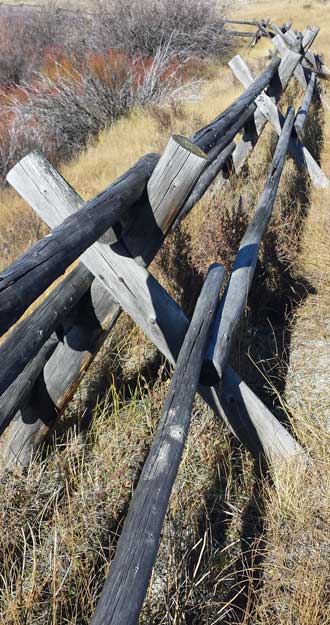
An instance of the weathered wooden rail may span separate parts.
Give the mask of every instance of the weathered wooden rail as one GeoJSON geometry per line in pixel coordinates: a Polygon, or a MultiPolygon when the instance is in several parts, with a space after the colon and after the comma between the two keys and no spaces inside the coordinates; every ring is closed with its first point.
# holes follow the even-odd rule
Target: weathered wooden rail
{"type": "Polygon", "coordinates": [[[321,188],[329,187],[329,180],[303,144],[303,134],[319,76],[326,76],[328,70],[310,49],[319,29],[309,27],[302,33],[293,33],[290,22],[279,27],[267,19],[245,23],[256,28],[255,38],[268,36],[274,45],[274,57],[259,77],[255,78],[241,57],[236,57],[228,64],[245,89],[240,97],[214,120],[188,138],[173,136],[162,155],[148,154],[100,194],[85,203],[41,153],[28,154],[9,172],[8,181],[52,229],[52,233],[33,246],[0,275],[0,330],[2,335],[14,325],[33,302],[75,261],[75,266],[36,308],[15,326],[0,346],[0,358],[5,365],[0,371],[0,433],[4,433],[1,452],[9,467],[14,463],[26,467],[34,451],[52,428],[123,309],[176,369],[153,444],[139,480],[110,571],[92,621],[93,625],[132,625],[137,622],[157,553],[164,517],[188,433],[194,397],[197,391],[255,457],[276,465],[304,452],[299,444],[228,364],[233,341],[252,283],[261,241],[270,220],[287,152],[292,156],[298,168],[304,170],[314,185],[321,188]],[[228,176],[238,175],[268,122],[279,136],[264,190],[252,219],[241,242],[225,291],[219,298],[225,270],[219,265],[212,266],[205,280],[191,323],[178,305],[147,269],[166,236],[190,211],[217,177],[219,186],[225,182],[222,171],[228,176]],[[306,91],[296,116],[292,106],[284,117],[278,107],[281,96],[293,76],[306,91]],[[233,140],[241,130],[244,134],[236,144],[233,140]]]}

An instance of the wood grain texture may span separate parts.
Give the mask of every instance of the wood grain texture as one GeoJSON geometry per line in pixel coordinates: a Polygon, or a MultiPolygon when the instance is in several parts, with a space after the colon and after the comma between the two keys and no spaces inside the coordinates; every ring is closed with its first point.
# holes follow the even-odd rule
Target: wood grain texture
{"type": "Polygon", "coordinates": [[[156,434],[133,497],[116,551],[115,557],[92,619],[91,625],[135,625],[138,620],[159,546],[161,532],[171,492],[178,470],[189,429],[193,402],[197,387],[210,328],[219,296],[220,289],[224,276],[224,268],[219,265],[212,265],[209,271],[204,284],[191,322],[181,348],[170,388],[165,400],[164,406],[156,434]]]}
{"type": "Polygon", "coordinates": [[[131,227],[122,233],[121,238],[126,247],[135,260],[144,266],[148,265],[153,258],[156,243],[160,247],[175,218],[204,170],[209,164],[209,159],[203,151],[184,137],[175,135],[170,140],[148,183],[146,197],[141,198],[142,210],[137,209],[137,217],[131,227]],[[146,202],[151,209],[146,211],[146,202]]]}
{"type": "MultiPolygon", "coordinates": [[[[330,184],[329,180],[308,150],[301,142],[295,133],[290,137],[289,146],[289,151],[299,169],[306,169],[315,187],[323,188],[327,188],[330,184]]],[[[270,123],[279,136],[284,123],[284,118],[282,114],[270,97],[266,94],[261,94],[256,100],[258,108],[261,113],[270,123]]],[[[245,62],[238,54],[229,64],[233,72],[237,78],[242,83],[245,88],[253,82],[253,76],[245,62]]],[[[306,111],[306,102],[301,105],[306,111]]]]}
{"type": "Polygon", "coordinates": [[[8,337],[0,346],[0,361],[5,364],[0,371],[0,397],[34,357],[55,330],[60,331],[62,323],[81,299],[83,293],[87,291],[93,281],[93,277],[83,265],[78,265],[42,302],[33,312],[14,328],[8,337]]]}
{"type": "MultiPolygon", "coordinates": [[[[207,360],[213,364],[221,379],[229,358],[233,339],[246,304],[255,271],[261,241],[270,219],[276,197],[277,191],[283,168],[294,121],[294,108],[289,108],[280,138],[277,145],[269,171],[267,181],[254,215],[241,241],[238,253],[233,266],[229,282],[218,309],[211,339],[207,354],[207,360]]],[[[204,372],[207,378],[207,365],[204,372]]]]}
{"type": "MultiPolygon", "coordinates": [[[[130,308],[134,320],[138,323],[139,315],[138,305],[140,300],[146,302],[148,313],[145,320],[148,327],[148,336],[156,346],[172,364],[174,364],[182,344],[189,323],[187,317],[176,303],[156,280],[149,281],[149,275],[144,268],[135,264],[135,270],[140,276],[138,285],[134,276],[127,272],[127,291],[118,291],[118,299],[122,305],[130,296],[131,300],[130,308]]],[[[249,437],[241,438],[242,442],[248,446],[251,451],[258,450],[257,454],[269,454],[269,448],[273,449],[272,458],[281,450],[278,460],[289,457],[292,453],[296,453],[296,447],[291,436],[290,440],[290,446],[287,442],[287,434],[282,425],[277,426],[277,421],[273,415],[271,421],[276,423],[276,427],[269,426],[269,412],[265,407],[265,414],[264,428],[257,431],[253,424],[253,413],[241,412],[241,421],[246,423],[245,428],[241,429],[244,435],[247,430],[251,431],[249,437]],[[281,443],[271,440],[274,430],[281,438],[281,443]],[[254,446],[249,442],[254,438],[254,446]]],[[[219,379],[218,378],[213,389],[200,388],[200,392],[202,396],[218,415],[222,416],[227,413],[221,410],[220,401],[221,392],[225,394],[226,390],[222,382],[222,392],[219,379]]],[[[231,397],[234,388],[237,395],[237,405],[241,406],[241,390],[239,384],[231,384],[229,393],[231,397]]],[[[237,430],[237,413],[232,421],[229,413],[229,427],[235,435],[241,435],[237,430]]],[[[60,196],[62,187],[65,181],[57,181],[56,197],[60,196]]],[[[53,376],[47,375],[49,389],[53,376]]],[[[39,201],[42,203],[42,196],[39,201]]],[[[114,247],[118,249],[118,244],[114,247]]]]}
{"type": "MultiPolygon", "coordinates": [[[[13,331],[8,338],[0,347],[0,356],[7,365],[0,371],[0,395],[4,392],[28,363],[37,353],[43,344],[62,321],[75,307],[92,282],[94,276],[81,264],[58,285],[31,315],[23,320],[13,331]]],[[[170,141],[166,149],[154,171],[148,185],[149,202],[153,208],[153,215],[159,229],[165,234],[170,228],[173,218],[189,194],[192,187],[207,164],[207,158],[197,146],[191,145],[181,137],[174,137],[170,141]]],[[[52,188],[52,178],[48,174],[48,187],[44,182],[43,186],[47,200],[45,207],[48,218],[48,223],[57,224],[53,216],[49,214],[49,198],[52,188]]],[[[50,169],[40,158],[35,159],[33,155],[25,158],[25,167],[44,167],[49,173],[50,169]]],[[[55,193],[56,201],[66,200],[55,193]]],[[[74,204],[78,206],[78,200],[74,197],[74,204]]],[[[67,190],[64,185],[62,196],[67,190]]],[[[56,179],[57,172],[53,172],[56,179]]]]}
{"type": "MultiPolygon", "coordinates": [[[[148,180],[159,159],[157,154],[149,154],[142,158],[129,170],[119,178],[104,191],[91,200],[82,204],[79,212],[68,216],[62,222],[51,234],[47,235],[30,248],[0,275],[0,334],[4,333],[27,309],[45,290],[50,284],[64,272],[71,263],[79,257],[82,252],[98,239],[125,214],[142,195],[148,180]]],[[[24,159],[8,173],[7,180],[12,184],[19,169],[24,171],[27,161],[24,159]]],[[[71,198],[73,193],[66,191],[71,198]]],[[[38,182],[38,188],[41,184],[41,178],[38,182]]],[[[30,189],[30,193],[34,194],[34,189],[30,189]]]]}

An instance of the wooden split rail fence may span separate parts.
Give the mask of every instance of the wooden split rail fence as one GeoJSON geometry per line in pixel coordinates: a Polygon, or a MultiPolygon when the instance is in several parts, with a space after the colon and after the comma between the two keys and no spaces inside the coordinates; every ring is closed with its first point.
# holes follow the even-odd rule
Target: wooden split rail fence
{"type": "Polygon", "coordinates": [[[7,180],[51,228],[52,232],[29,249],[0,275],[0,331],[3,336],[33,303],[75,260],[80,259],[73,269],[30,314],[16,325],[0,345],[0,431],[3,435],[2,454],[8,465],[28,466],[32,453],[43,441],[58,419],[123,309],[127,312],[170,363],[176,367],[153,444],[138,483],[112,565],[92,621],[93,625],[125,625],[137,622],[157,553],[163,521],[189,429],[192,406],[197,391],[233,433],[258,458],[262,457],[269,465],[284,461],[303,453],[299,444],[232,368],[228,364],[233,338],[241,317],[252,282],[262,238],[271,216],[287,152],[292,156],[298,168],[310,176],[311,184],[323,188],[329,187],[329,180],[303,143],[303,131],[320,75],[327,76],[329,71],[310,49],[319,29],[307,27],[303,34],[291,31],[291,24],[278,28],[264,20],[255,23],[264,36],[272,30],[273,58],[256,79],[240,55],[231,60],[229,65],[245,90],[222,114],[187,139],[176,135],[171,138],[163,154],[149,154],[93,199],[85,202],[41,153],[34,152],[23,158],[8,174],[7,180]],[[217,176],[219,188],[225,181],[222,170],[237,175],[255,147],[268,121],[279,136],[265,187],[253,217],[242,240],[225,290],[219,298],[226,271],[217,263],[210,267],[190,324],[183,311],[147,269],[166,236],[188,213],[217,176]],[[305,95],[297,114],[291,106],[284,117],[278,107],[280,98],[293,76],[305,88],[305,95]],[[241,130],[243,136],[236,142],[232,141],[241,130]]]}

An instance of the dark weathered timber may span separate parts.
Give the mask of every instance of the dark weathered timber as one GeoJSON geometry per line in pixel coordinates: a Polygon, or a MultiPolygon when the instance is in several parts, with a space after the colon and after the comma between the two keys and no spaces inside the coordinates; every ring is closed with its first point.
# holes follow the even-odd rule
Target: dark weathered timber
{"type": "Polygon", "coordinates": [[[54,333],[46,342],[35,357],[10,386],[6,392],[0,397],[0,435],[2,434],[13,418],[16,414],[19,407],[23,407],[28,403],[29,399],[39,375],[42,371],[45,365],[58,345],[59,341],[58,336],[54,333]]]}
{"type": "Polygon", "coordinates": [[[39,400],[34,402],[35,416],[26,416],[26,410],[17,416],[15,428],[10,435],[22,448],[18,440],[24,428],[30,426],[39,420],[51,425],[52,417],[56,419],[72,396],[79,382],[91,363],[95,355],[118,318],[121,308],[104,289],[95,278],[90,289],[84,290],[85,282],[77,283],[75,288],[80,290],[80,300],[75,310],[64,321],[58,332],[52,335],[32,361],[25,368],[0,398],[0,434],[4,431],[18,410],[26,405],[31,395],[39,400]],[[43,388],[43,398],[40,397],[40,388],[43,388]]]}
{"type": "MultiPolygon", "coordinates": [[[[133,234],[132,238],[141,253],[144,244],[148,248],[149,256],[153,257],[155,250],[155,240],[159,231],[162,235],[159,245],[162,241],[168,228],[163,221],[171,218],[171,211],[176,204],[181,205],[180,197],[186,198],[192,185],[208,162],[206,157],[196,145],[190,144],[182,137],[175,136],[170,141],[167,147],[166,157],[165,152],[158,163],[161,167],[160,180],[157,175],[157,166],[148,184],[148,197],[155,210],[138,210],[138,222],[132,225],[133,234]],[[138,235],[141,228],[141,219],[147,212],[149,217],[143,243],[138,235]],[[172,180],[174,195],[170,193],[168,180],[172,180]],[[165,226],[161,229],[157,222],[165,226]],[[153,189],[149,188],[153,181],[153,189]],[[168,159],[165,164],[164,158],[168,159]]],[[[38,351],[43,343],[74,307],[93,280],[92,274],[81,264],[46,299],[41,305],[12,332],[10,336],[0,348],[0,356],[7,365],[0,373],[0,395],[4,392],[29,361],[38,351]]],[[[40,159],[36,163],[41,167],[47,167],[47,162],[40,159]]],[[[126,247],[131,248],[125,235],[124,240],[126,247]]],[[[30,157],[26,157],[22,162],[27,167],[26,161],[30,157]]],[[[143,197],[145,205],[148,198],[143,197]]],[[[33,155],[29,159],[33,163],[33,155]]]]}
{"type": "Polygon", "coordinates": [[[227,18],[222,21],[225,23],[232,24],[245,25],[249,25],[254,26],[258,25],[258,21],[256,20],[250,20],[252,21],[246,20],[241,20],[227,19],[227,18]]]}
{"type": "Polygon", "coordinates": [[[225,111],[206,126],[194,133],[191,140],[207,153],[215,146],[218,141],[230,128],[244,112],[254,101],[257,96],[265,89],[275,75],[279,66],[281,61],[279,57],[275,57],[248,89],[243,92],[225,111]]]}
{"type": "Polygon", "coordinates": [[[173,225],[173,229],[183,220],[195,205],[203,196],[209,188],[212,183],[223,168],[228,165],[230,157],[234,150],[236,145],[233,141],[223,150],[219,154],[210,164],[200,177],[195,187],[179,214],[173,225]]]}
{"type": "Polygon", "coordinates": [[[212,265],[209,270],[183,343],[155,437],[133,497],[112,565],[90,625],[135,625],[138,621],[139,614],[146,594],[149,581],[158,550],[161,532],[169,499],[178,470],[189,429],[193,403],[210,329],[224,276],[224,268],[220,265],[212,265]]]}
{"type": "Polygon", "coordinates": [[[125,214],[141,196],[145,189],[148,180],[159,159],[159,154],[149,154],[140,159],[135,165],[119,178],[104,191],[91,200],[85,203],[79,212],[73,214],[62,222],[53,232],[42,239],[35,244],[0,275],[0,335],[13,325],[16,321],[48,286],[65,271],[68,266],[80,256],[82,252],[98,239],[125,214]]]}
{"type": "Polygon", "coordinates": [[[211,162],[230,144],[237,134],[239,132],[240,132],[245,125],[251,118],[255,112],[257,107],[254,101],[232,124],[228,130],[221,136],[214,147],[208,152],[208,157],[211,162]]]}
{"type": "Polygon", "coordinates": [[[312,101],[315,90],[316,82],[316,75],[312,73],[309,80],[307,89],[300,107],[297,113],[294,125],[296,131],[298,136],[302,139],[303,130],[306,123],[308,114],[312,101]]]}
{"type": "Polygon", "coordinates": [[[2,395],[5,391],[26,366],[34,357],[55,330],[61,331],[61,324],[81,299],[83,293],[87,291],[93,280],[93,275],[80,263],[42,302],[34,311],[13,329],[9,336],[0,346],[0,361],[6,365],[0,369],[0,395],[2,395]]]}
{"type": "Polygon", "coordinates": [[[231,272],[229,283],[219,305],[207,354],[205,368],[203,372],[203,379],[207,380],[208,372],[208,362],[213,364],[221,378],[230,355],[232,340],[245,307],[252,282],[260,247],[261,240],[269,222],[272,212],[283,168],[294,121],[294,108],[289,107],[285,121],[274,155],[269,171],[267,181],[254,215],[246,231],[240,244],[238,253],[231,272]]]}

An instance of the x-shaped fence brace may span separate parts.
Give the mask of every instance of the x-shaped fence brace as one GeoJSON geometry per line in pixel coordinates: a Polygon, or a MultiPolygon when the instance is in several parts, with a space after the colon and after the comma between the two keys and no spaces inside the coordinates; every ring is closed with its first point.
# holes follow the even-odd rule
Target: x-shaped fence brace
{"type": "MultiPolygon", "coordinates": [[[[0,399],[0,411],[9,421],[16,410],[15,390],[25,397],[7,442],[7,458],[18,459],[24,465],[28,461],[32,448],[40,442],[64,406],[106,336],[116,321],[122,307],[171,363],[175,363],[188,326],[188,319],[173,299],[147,270],[147,266],[174,222],[192,207],[190,199],[199,187],[198,200],[230,155],[235,171],[239,171],[253,149],[268,120],[280,134],[284,119],[276,104],[292,76],[306,80],[302,65],[304,46],[308,49],[317,34],[317,29],[306,29],[298,52],[285,43],[282,32],[272,40],[282,56],[276,79],[265,93],[260,94],[248,108],[248,115],[241,117],[226,134],[222,147],[209,165],[203,152],[194,146],[196,134],[192,138],[193,143],[173,136],[148,181],[148,198],[140,201],[136,221],[122,224],[122,232],[119,237],[113,232],[95,243],[81,255],[81,263],[75,270],[86,282],[86,291],[91,284],[88,298],[82,303],[80,312],[61,341],[55,333],[45,342],[31,364],[26,367],[0,399]],[[236,146],[228,143],[245,124],[243,138],[236,146]],[[28,395],[37,379],[38,385],[33,394],[28,395]],[[44,375],[38,376],[42,366],[44,375]]],[[[235,435],[257,455],[263,454],[270,463],[297,453],[299,445],[261,401],[225,362],[219,375],[214,373],[213,386],[199,386],[199,392],[216,413],[221,416],[235,435]]],[[[69,215],[80,208],[84,202],[41,154],[33,153],[21,160],[8,174],[8,181],[51,228],[55,228],[69,215]]],[[[304,120],[315,88],[315,74],[311,73],[303,104],[296,118],[296,128],[290,140],[289,149],[298,166],[307,170],[315,186],[328,187],[330,182],[297,136],[302,132],[297,120],[304,120]]],[[[230,62],[230,66],[245,88],[253,83],[253,76],[239,55],[230,62]]],[[[71,295],[68,299],[68,312],[73,305],[74,279],[69,277],[64,280],[71,280],[71,295]]],[[[215,368],[219,371],[216,350],[213,355],[215,368]]]]}

